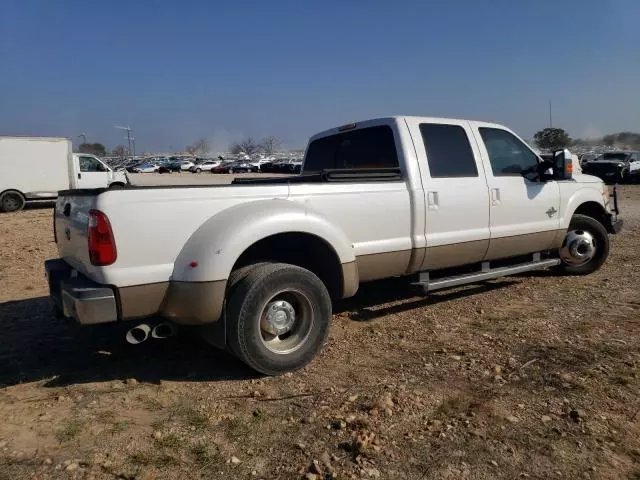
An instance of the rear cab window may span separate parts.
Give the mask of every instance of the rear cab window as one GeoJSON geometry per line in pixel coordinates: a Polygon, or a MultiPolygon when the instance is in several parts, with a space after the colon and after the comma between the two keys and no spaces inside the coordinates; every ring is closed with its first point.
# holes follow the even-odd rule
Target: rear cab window
{"type": "Polygon", "coordinates": [[[380,125],[347,131],[313,140],[308,147],[303,169],[304,174],[319,173],[326,169],[359,169],[382,168],[399,168],[398,156],[392,128],[387,125],[380,125]]]}

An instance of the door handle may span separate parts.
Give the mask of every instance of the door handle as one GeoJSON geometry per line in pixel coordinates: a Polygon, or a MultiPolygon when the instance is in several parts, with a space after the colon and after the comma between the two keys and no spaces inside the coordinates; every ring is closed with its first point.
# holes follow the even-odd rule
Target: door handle
{"type": "Polygon", "coordinates": [[[77,176],[78,179],[81,179],[81,173],[78,173],[77,176]]]}
{"type": "Polygon", "coordinates": [[[501,199],[500,196],[500,189],[498,188],[492,188],[491,191],[491,201],[493,206],[495,206],[499,204],[501,199]]]}
{"type": "Polygon", "coordinates": [[[428,191],[427,194],[427,198],[428,208],[433,209],[437,209],[439,205],[439,199],[438,192],[434,191],[428,191]]]}

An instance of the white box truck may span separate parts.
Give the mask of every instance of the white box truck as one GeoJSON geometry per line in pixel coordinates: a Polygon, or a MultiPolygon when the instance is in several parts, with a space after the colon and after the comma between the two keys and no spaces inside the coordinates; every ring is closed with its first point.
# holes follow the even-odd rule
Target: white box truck
{"type": "Polygon", "coordinates": [[[0,136],[0,211],[9,212],[21,210],[28,201],[37,200],[56,199],[58,191],[72,189],[85,189],[123,186],[129,182],[124,172],[115,172],[95,155],[73,153],[71,142],[68,138],[42,137],[22,137],[0,136]]]}

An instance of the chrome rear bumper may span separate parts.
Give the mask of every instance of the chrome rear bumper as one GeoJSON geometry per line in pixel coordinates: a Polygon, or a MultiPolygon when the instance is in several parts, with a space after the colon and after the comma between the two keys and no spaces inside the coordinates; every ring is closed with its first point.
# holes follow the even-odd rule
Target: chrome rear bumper
{"type": "Polygon", "coordinates": [[[99,324],[115,322],[119,319],[115,294],[112,288],[96,283],[72,269],[67,263],[60,259],[45,261],[45,270],[49,285],[50,296],[56,306],[59,313],[65,318],[74,320],[81,324],[99,324]]]}

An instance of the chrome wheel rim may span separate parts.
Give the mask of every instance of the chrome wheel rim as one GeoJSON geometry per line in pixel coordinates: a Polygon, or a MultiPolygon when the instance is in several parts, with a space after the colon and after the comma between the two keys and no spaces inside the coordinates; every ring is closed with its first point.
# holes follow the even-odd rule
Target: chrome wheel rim
{"type": "Polygon", "coordinates": [[[287,290],[278,293],[265,303],[260,316],[260,334],[263,345],[273,353],[284,355],[289,354],[301,348],[309,338],[313,325],[313,310],[311,302],[305,294],[297,290],[287,290]]]}
{"type": "Polygon", "coordinates": [[[585,264],[592,260],[596,254],[597,248],[596,240],[592,234],[586,230],[580,229],[568,231],[559,252],[560,256],[563,262],[572,266],[580,266],[585,264]]]}

